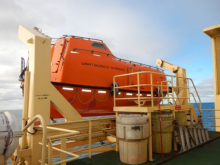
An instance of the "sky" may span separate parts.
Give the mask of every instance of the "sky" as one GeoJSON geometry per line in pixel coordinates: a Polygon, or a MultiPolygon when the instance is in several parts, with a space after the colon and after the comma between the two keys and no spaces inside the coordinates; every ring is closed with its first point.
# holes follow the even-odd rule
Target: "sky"
{"type": "Polygon", "coordinates": [[[109,1],[101,0],[75,0],[69,1],[51,0],[45,1],[41,0],[23,1],[7,0],[1,1],[0,10],[0,110],[22,109],[22,95],[18,78],[20,71],[20,61],[21,57],[27,58],[28,50],[19,40],[17,36],[19,24],[29,27],[38,27],[42,29],[44,33],[54,38],[60,37],[64,34],[88,37],[102,39],[107,45],[115,56],[122,58],[155,66],[156,59],[159,58],[185,68],[187,72],[187,76],[193,79],[201,98],[203,102],[214,102],[213,91],[213,79],[211,41],[209,37],[203,33],[203,28],[215,25],[220,23],[220,0],[162,0],[156,0],[152,1],[148,0],[113,0],[109,1]]]}

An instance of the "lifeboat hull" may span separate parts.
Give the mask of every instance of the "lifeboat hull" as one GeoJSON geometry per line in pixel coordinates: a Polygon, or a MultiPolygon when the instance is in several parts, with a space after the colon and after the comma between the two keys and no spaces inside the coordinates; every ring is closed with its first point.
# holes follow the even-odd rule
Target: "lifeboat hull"
{"type": "MultiPolygon", "coordinates": [[[[120,59],[114,56],[106,45],[106,44],[101,41],[82,38],[70,37],[58,39],[51,49],[51,81],[57,89],[82,116],[89,116],[112,115],[114,114],[113,109],[113,76],[118,75],[146,71],[154,72],[159,74],[153,74],[153,84],[161,83],[162,81],[166,81],[166,77],[162,71],[156,68],[120,59]]],[[[137,75],[130,75],[122,77],[116,79],[117,84],[120,86],[137,85],[137,75]]],[[[133,87],[134,88],[125,88],[119,91],[117,97],[136,97],[137,93],[137,88],[133,87]]],[[[151,86],[145,86],[141,88],[141,97],[150,97],[151,90],[151,86]]],[[[140,79],[139,78],[141,84],[150,84],[150,74],[141,74],[140,79]]],[[[134,100],[124,100],[117,102],[117,106],[124,106],[135,105],[134,100]]],[[[62,116],[51,104],[51,118],[62,118],[62,116]]],[[[152,90],[156,91],[156,86],[154,86],[152,90]]],[[[151,103],[145,102],[146,106],[151,103]]]]}

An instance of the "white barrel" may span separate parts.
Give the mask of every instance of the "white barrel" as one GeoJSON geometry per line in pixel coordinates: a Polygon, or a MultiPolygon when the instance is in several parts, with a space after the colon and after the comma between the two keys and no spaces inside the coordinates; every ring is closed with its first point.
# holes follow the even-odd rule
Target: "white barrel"
{"type": "Polygon", "coordinates": [[[117,116],[116,121],[116,135],[119,139],[119,145],[120,159],[123,163],[132,164],[141,164],[146,162],[147,160],[147,139],[149,136],[149,128],[148,117],[147,115],[133,114],[121,114],[117,116]]]}
{"type": "Polygon", "coordinates": [[[0,113],[0,155],[4,155],[5,160],[11,156],[14,152],[19,143],[19,137],[23,136],[22,135],[22,131],[21,131],[18,123],[18,119],[12,114],[9,112],[2,112],[4,113],[0,113]]]}
{"type": "Polygon", "coordinates": [[[149,136],[149,131],[148,116],[146,115],[132,115],[134,114],[128,115],[124,114],[120,114],[117,118],[117,126],[116,133],[118,138],[126,140],[138,140],[146,138],[149,136]]]}

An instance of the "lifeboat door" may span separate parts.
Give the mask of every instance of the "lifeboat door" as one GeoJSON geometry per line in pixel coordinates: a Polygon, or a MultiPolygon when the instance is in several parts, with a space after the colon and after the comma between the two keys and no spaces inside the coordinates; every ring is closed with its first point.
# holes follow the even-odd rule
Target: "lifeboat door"
{"type": "Polygon", "coordinates": [[[61,57],[64,55],[64,51],[66,50],[64,50],[66,46],[65,39],[59,39],[55,45],[55,47],[52,58],[51,63],[51,71],[52,73],[56,73],[58,70],[61,59],[61,57]]]}

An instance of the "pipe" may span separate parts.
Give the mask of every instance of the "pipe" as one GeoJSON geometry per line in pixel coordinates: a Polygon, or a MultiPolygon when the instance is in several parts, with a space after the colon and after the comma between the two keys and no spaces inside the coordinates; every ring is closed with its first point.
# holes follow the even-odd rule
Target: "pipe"
{"type": "MultiPolygon", "coordinates": [[[[48,129],[55,130],[63,132],[66,132],[78,134],[81,132],[78,131],[66,129],[53,127],[47,126],[45,127],[48,129]]],[[[42,128],[44,127],[40,126],[38,126],[42,128]]]]}

